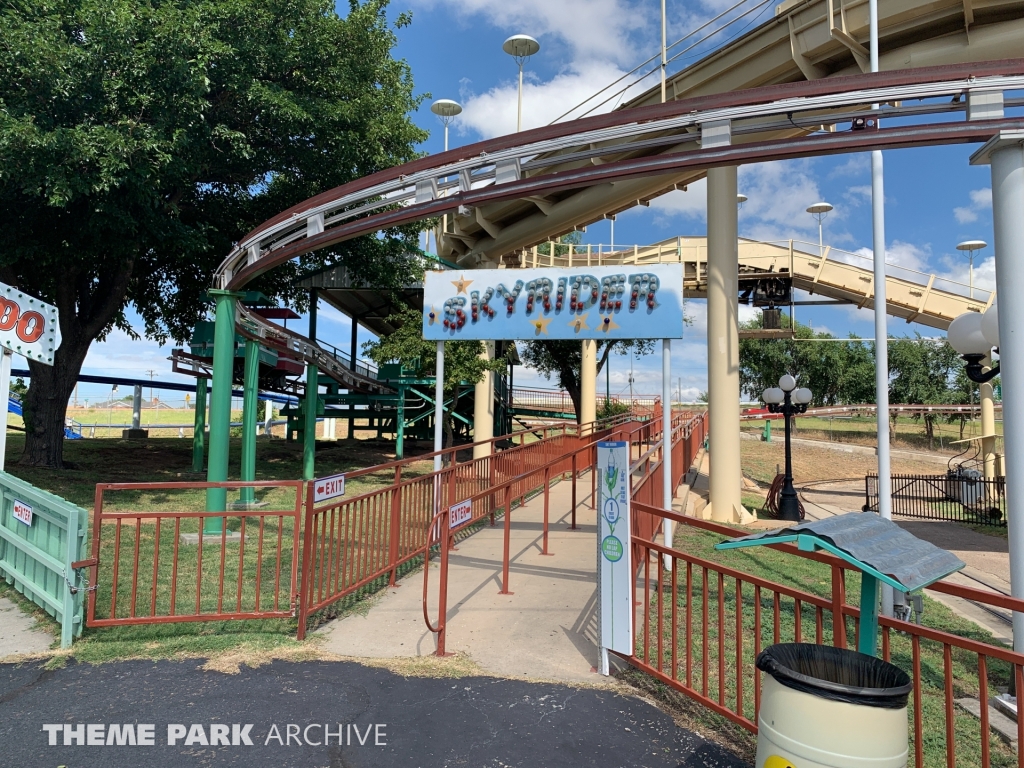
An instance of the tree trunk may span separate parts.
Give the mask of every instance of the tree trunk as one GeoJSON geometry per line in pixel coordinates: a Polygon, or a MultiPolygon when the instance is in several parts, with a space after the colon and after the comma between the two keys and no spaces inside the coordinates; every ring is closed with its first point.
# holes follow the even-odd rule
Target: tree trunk
{"type": "Polygon", "coordinates": [[[934,444],[934,429],[933,416],[926,414],[924,418],[929,450],[933,450],[934,444]]]}
{"type": "MultiPolygon", "coordinates": [[[[450,410],[443,412],[444,426],[445,434],[447,442],[447,447],[454,448],[454,417],[453,415],[456,411],[458,405],[460,394],[460,389],[457,383],[452,398],[450,410]]],[[[455,464],[455,453],[450,454],[450,463],[455,464]]]]}
{"type": "Polygon", "coordinates": [[[63,450],[65,421],[68,404],[92,340],[73,337],[63,338],[54,358],[54,365],[50,366],[30,361],[30,385],[24,399],[24,412],[26,435],[24,452],[19,462],[20,465],[59,469],[63,467],[63,450]]]}
{"type": "Polygon", "coordinates": [[[577,424],[581,424],[581,390],[579,386],[574,384],[568,384],[565,388],[571,399],[575,411],[577,424]]]}
{"type": "Polygon", "coordinates": [[[61,276],[57,284],[55,303],[58,309],[61,334],[61,342],[54,356],[53,367],[29,361],[31,374],[30,385],[25,397],[26,442],[19,465],[63,469],[64,426],[68,401],[72,393],[92,341],[108,328],[124,303],[133,266],[130,262],[118,270],[92,275],[72,270],[61,276]]]}

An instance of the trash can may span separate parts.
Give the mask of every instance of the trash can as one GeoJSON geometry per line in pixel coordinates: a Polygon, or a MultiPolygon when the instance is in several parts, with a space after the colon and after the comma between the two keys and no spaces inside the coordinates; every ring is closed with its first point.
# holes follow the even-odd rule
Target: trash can
{"type": "Polygon", "coordinates": [[[910,677],[896,666],[877,658],[849,650],[812,644],[774,644],[757,657],[756,665],[763,673],[759,716],[756,768],[905,768],[908,757],[908,729],[907,704],[912,685],[910,677]]]}

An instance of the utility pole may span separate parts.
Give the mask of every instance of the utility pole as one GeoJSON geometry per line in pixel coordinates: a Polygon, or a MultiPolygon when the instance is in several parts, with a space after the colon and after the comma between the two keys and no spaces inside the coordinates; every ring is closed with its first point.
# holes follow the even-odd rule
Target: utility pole
{"type": "Polygon", "coordinates": [[[153,406],[153,388],[152,384],[154,375],[155,375],[155,371],[149,369],[147,372],[151,381],[150,393],[150,397],[151,409],[153,406]]]}

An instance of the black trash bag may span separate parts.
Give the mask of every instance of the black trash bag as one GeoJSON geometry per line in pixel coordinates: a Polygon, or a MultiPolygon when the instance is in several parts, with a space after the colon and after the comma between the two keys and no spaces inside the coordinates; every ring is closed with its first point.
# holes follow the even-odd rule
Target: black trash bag
{"type": "Polygon", "coordinates": [[[901,709],[907,706],[908,697],[913,688],[911,679],[903,670],[883,660],[850,650],[821,645],[800,643],[789,643],[770,646],[759,654],[756,661],[757,668],[771,675],[781,684],[793,689],[828,699],[852,704],[891,709],[901,709]]]}

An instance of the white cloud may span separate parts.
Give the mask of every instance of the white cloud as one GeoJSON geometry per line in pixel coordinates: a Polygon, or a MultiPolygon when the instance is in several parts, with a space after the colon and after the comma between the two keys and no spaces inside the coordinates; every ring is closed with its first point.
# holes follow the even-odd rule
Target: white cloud
{"type": "Polygon", "coordinates": [[[706,179],[701,179],[689,185],[686,191],[677,190],[653,199],[651,203],[651,209],[655,214],[655,222],[659,224],[666,223],[673,217],[678,216],[684,219],[706,220],[707,202],[706,179]]]}
{"type": "Polygon", "coordinates": [[[953,213],[958,223],[963,224],[973,223],[978,220],[980,212],[992,207],[992,192],[990,188],[983,188],[969,191],[970,202],[968,206],[954,208],[953,213]]]}
{"type": "Polygon", "coordinates": [[[638,57],[631,38],[638,32],[652,31],[656,16],[645,12],[640,2],[627,0],[420,0],[413,5],[428,8],[443,6],[449,9],[450,17],[465,19],[470,16],[483,16],[491,25],[518,33],[530,34],[541,43],[541,55],[558,45],[560,41],[568,45],[571,59],[591,58],[628,63],[638,57]]]}
{"type": "Polygon", "coordinates": [[[833,168],[828,175],[829,179],[841,177],[856,176],[866,172],[870,169],[870,163],[868,153],[858,153],[849,155],[847,160],[843,163],[833,168]]]}
{"type": "MultiPolygon", "coordinates": [[[[929,262],[931,255],[931,248],[929,244],[918,246],[914,244],[896,240],[892,242],[890,246],[886,251],[885,258],[887,266],[887,274],[893,275],[894,271],[891,267],[897,267],[895,271],[898,276],[899,268],[928,273],[929,269],[929,262]]],[[[863,246],[854,253],[868,260],[873,260],[873,250],[863,246]]]]}
{"type": "MultiPolygon", "coordinates": [[[[624,71],[607,61],[586,60],[572,65],[547,82],[539,82],[530,77],[524,82],[523,99],[523,128],[528,129],[547,125],[622,75],[624,71]]],[[[517,124],[518,84],[514,81],[506,81],[479,94],[473,92],[470,81],[464,79],[460,94],[465,108],[457,124],[460,135],[472,132],[486,138],[514,133],[517,124]]],[[[611,111],[622,100],[618,98],[595,110],[595,114],[611,111]]],[[[597,99],[586,106],[596,105],[601,99],[597,99]]]]}

